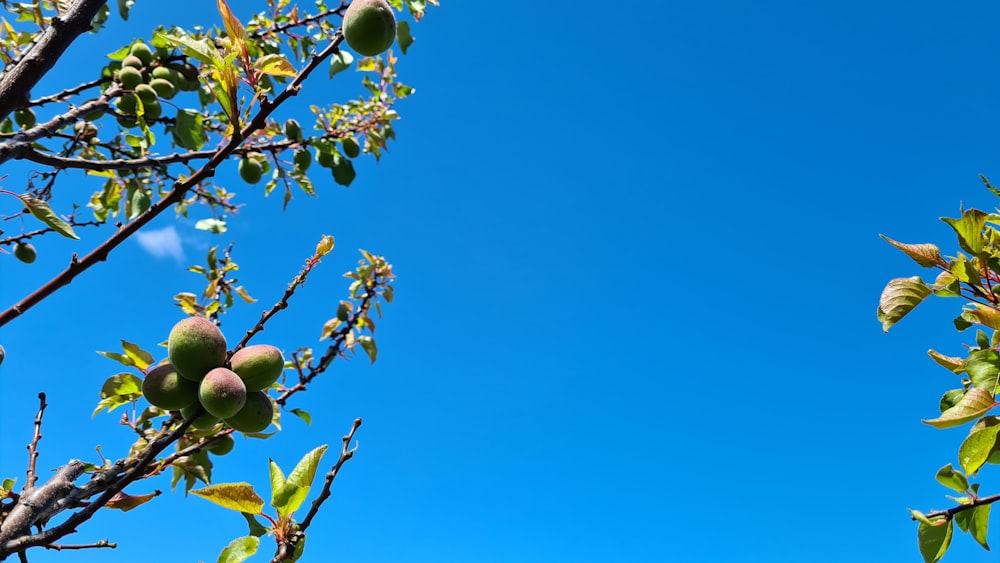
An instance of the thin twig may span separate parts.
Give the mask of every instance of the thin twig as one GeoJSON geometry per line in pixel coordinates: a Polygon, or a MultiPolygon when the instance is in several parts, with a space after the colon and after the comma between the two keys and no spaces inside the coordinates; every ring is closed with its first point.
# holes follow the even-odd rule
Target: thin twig
{"type": "Polygon", "coordinates": [[[77,544],[73,545],[59,544],[50,544],[43,546],[45,548],[59,551],[66,550],[77,550],[97,548],[108,548],[113,549],[117,548],[117,543],[110,543],[107,539],[101,540],[92,544],[77,544]]]}
{"type": "MultiPolygon", "coordinates": [[[[944,517],[947,519],[951,519],[958,513],[975,508],[979,506],[988,505],[1000,500],[1000,493],[992,496],[977,498],[966,504],[962,504],[945,510],[937,510],[926,513],[925,516],[929,518],[944,517]]],[[[911,520],[917,520],[914,516],[911,520]]]]}
{"type": "Polygon", "coordinates": [[[40,404],[34,420],[34,434],[31,443],[27,446],[29,454],[29,460],[26,485],[24,492],[33,489],[37,479],[36,468],[36,464],[38,456],[37,446],[42,436],[41,429],[43,414],[47,406],[45,393],[41,392],[38,395],[40,404]]]}

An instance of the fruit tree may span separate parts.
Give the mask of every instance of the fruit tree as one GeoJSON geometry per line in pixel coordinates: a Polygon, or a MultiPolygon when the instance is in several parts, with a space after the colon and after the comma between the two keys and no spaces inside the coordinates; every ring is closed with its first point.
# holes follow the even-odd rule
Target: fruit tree
{"type": "MultiPolygon", "coordinates": [[[[287,207],[294,196],[317,197],[325,185],[354,183],[356,158],[381,159],[395,137],[396,103],[415,92],[397,78],[396,64],[415,42],[410,29],[436,0],[348,0],[299,3],[289,0],[257,0],[259,13],[237,15],[224,0],[217,0],[198,27],[157,26],[121,43],[107,42],[104,57],[89,59],[90,79],[40,92],[41,85],[55,84],[73,43],[86,34],[102,35],[112,17],[127,20],[135,0],[29,0],[3,4],[7,14],[0,19],[0,164],[8,165],[0,179],[0,273],[25,279],[47,253],[58,253],[62,236],[88,245],[89,251],[66,254],[63,268],[14,303],[0,304],[0,327],[17,327],[19,320],[104,260],[115,265],[116,249],[157,217],[203,215],[196,228],[221,236],[238,209],[274,193],[287,207]],[[363,97],[330,101],[328,82],[347,79],[346,68],[360,72],[363,97]],[[307,99],[313,113],[279,121],[275,116],[294,97],[307,99]],[[234,186],[215,181],[220,167],[233,167],[243,184],[234,186]],[[68,180],[69,172],[85,174],[94,190],[86,194],[68,180]],[[262,185],[251,194],[243,185],[262,185]]],[[[65,544],[65,538],[87,535],[89,521],[100,511],[129,511],[156,498],[132,485],[162,479],[196,497],[184,502],[212,502],[242,514],[250,528],[244,537],[220,539],[218,561],[241,562],[271,542],[272,561],[296,561],[303,555],[310,526],[331,494],[332,481],[354,452],[361,418],[350,424],[333,461],[324,463],[325,444],[307,452],[289,473],[270,462],[270,504],[249,483],[214,483],[210,469],[243,440],[280,437],[282,415],[310,417],[294,404],[336,360],[357,353],[376,361],[375,321],[393,298],[393,270],[386,258],[364,251],[323,325],[315,327],[323,347],[286,347],[259,337],[269,321],[292,305],[297,290],[334,247],[333,237],[317,230],[315,247],[302,250],[304,266],[287,274],[288,283],[276,304],[262,307],[259,320],[251,326],[220,328],[222,317],[232,307],[257,302],[234,277],[237,267],[232,241],[211,247],[205,263],[188,269],[204,278],[201,292],[180,291],[166,307],[177,307],[176,324],[162,327],[162,342],[130,341],[128,318],[121,320],[121,352],[102,352],[120,373],[93,378],[95,416],[114,411],[125,430],[97,461],[70,460],[49,475],[36,468],[47,399],[37,388],[37,417],[26,425],[27,461],[21,468],[0,465],[0,561],[12,557],[25,562],[35,549],[114,549],[114,540],[65,544]],[[326,479],[313,482],[322,467],[326,479]]],[[[0,359],[44,352],[0,345],[0,359]]],[[[74,454],[82,459],[94,453],[91,445],[74,454]]],[[[12,375],[0,370],[5,389],[12,375]]],[[[309,543],[321,550],[323,537],[309,543]]]]}

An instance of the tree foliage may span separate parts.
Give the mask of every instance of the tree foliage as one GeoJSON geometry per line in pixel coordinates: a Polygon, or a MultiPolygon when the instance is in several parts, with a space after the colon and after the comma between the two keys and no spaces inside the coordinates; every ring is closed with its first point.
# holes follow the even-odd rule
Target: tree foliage
{"type": "MultiPolygon", "coordinates": [[[[1000,212],[987,212],[976,209],[963,209],[957,218],[942,218],[953,230],[957,240],[954,256],[943,256],[938,245],[901,243],[885,236],[881,237],[914,260],[918,265],[936,271],[933,280],[916,276],[893,279],[886,286],[879,301],[877,316],[886,332],[926,299],[932,296],[962,299],[964,306],[952,323],[958,331],[974,331],[974,342],[966,345],[966,355],[948,356],[932,349],[927,352],[932,360],[958,378],[955,389],[945,392],[938,402],[939,413],[922,421],[938,429],[966,427],[968,431],[958,447],[957,468],[949,462],[936,473],[936,480],[958,496],[948,496],[951,508],[925,512],[911,510],[911,517],[918,522],[918,548],[926,562],[937,562],[944,556],[951,542],[955,525],[988,551],[987,535],[992,504],[1000,499],[1000,494],[984,494],[977,479],[981,470],[988,464],[1000,464],[1000,416],[996,415],[998,384],[1000,380],[1000,212]]],[[[1000,192],[985,177],[980,177],[988,190],[1000,198],[1000,192]]]]}
{"type": "MultiPolygon", "coordinates": [[[[350,185],[356,179],[355,159],[384,157],[395,136],[396,104],[415,92],[396,77],[397,50],[405,55],[414,43],[409,22],[419,22],[434,0],[365,0],[382,8],[381,23],[397,20],[394,44],[383,36],[364,44],[393,45],[387,52],[356,58],[345,48],[343,24],[351,3],[318,1],[306,6],[287,0],[261,0],[261,11],[241,20],[223,0],[217,0],[217,18],[193,29],[161,26],[123,45],[108,45],[106,58],[93,60],[92,79],[42,96],[35,95],[43,76],[62,65],[68,48],[83,34],[100,34],[111,17],[127,20],[135,0],[33,0],[19,3],[3,2],[7,15],[0,17],[0,165],[22,162],[31,168],[22,179],[9,174],[0,193],[0,261],[5,272],[48,251],[50,237],[65,237],[93,245],[87,254],[67,256],[65,268],[0,314],[0,327],[10,324],[102,261],[115,259],[114,250],[167,209],[184,218],[198,212],[197,228],[220,236],[227,232],[227,220],[255,196],[236,198],[249,190],[216,181],[217,169],[232,165],[245,185],[262,184],[263,195],[279,194],[285,207],[297,196],[318,197],[324,184],[350,185]],[[360,73],[364,96],[330,104],[323,82],[348,78],[351,67],[360,73]],[[279,122],[272,115],[296,95],[311,100],[310,114],[279,122]],[[70,188],[67,171],[84,171],[97,188],[88,196],[70,188]]],[[[129,511],[154,500],[157,495],[126,492],[132,484],[170,474],[171,485],[243,514],[249,533],[220,548],[219,561],[240,562],[257,552],[266,533],[275,541],[273,561],[294,561],[303,555],[307,530],[330,493],[333,479],[356,450],[351,445],[362,419],[353,422],[336,461],[326,472],[322,487],[300,519],[327,445],[309,452],[287,476],[272,461],[270,512],[254,487],[244,483],[213,484],[212,469],[235,446],[231,436],[242,428],[246,437],[267,439],[281,430],[281,415],[290,413],[310,423],[311,415],[293,404],[337,359],[360,352],[373,363],[379,354],[374,335],[383,304],[393,302],[393,268],[385,258],[363,250],[356,268],[346,273],[346,293],[316,332],[324,347],[300,346],[275,357],[270,347],[249,345],[273,317],[284,311],[309,275],[335,247],[333,237],[317,231],[315,248],[303,249],[304,262],[276,303],[263,309],[259,322],[221,341],[226,354],[211,359],[206,369],[229,373],[210,378],[171,365],[200,344],[171,333],[178,344],[165,356],[120,334],[120,349],[98,352],[118,365],[118,373],[95,383],[95,416],[119,410],[131,437],[117,458],[96,462],[70,461],[42,484],[35,469],[46,401],[41,392],[24,485],[9,477],[0,481],[0,561],[15,554],[23,561],[32,548],[59,548],[62,538],[88,530],[84,524],[99,510],[129,511]],[[245,426],[254,393],[269,416],[260,432],[245,426]],[[197,395],[186,408],[171,401],[197,387],[197,395]]],[[[179,316],[198,317],[216,325],[231,306],[258,303],[239,279],[232,243],[212,246],[203,263],[189,267],[204,288],[175,294],[179,316]]],[[[98,549],[115,547],[109,540],[73,547],[98,549]]],[[[0,348],[0,364],[6,355],[31,353],[0,348]]]]}

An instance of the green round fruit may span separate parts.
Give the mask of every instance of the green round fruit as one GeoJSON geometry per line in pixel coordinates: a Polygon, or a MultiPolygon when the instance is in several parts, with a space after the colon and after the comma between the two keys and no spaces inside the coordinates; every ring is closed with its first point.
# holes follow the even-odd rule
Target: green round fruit
{"type": "Polygon", "coordinates": [[[235,442],[231,435],[227,434],[207,447],[207,451],[215,455],[220,456],[225,455],[232,451],[235,445],[235,442]]]}
{"type": "Polygon", "coordinates": [[[134,89],[143,82],[143,77],[141,72],[137,69],[133,67],[122,67],[118,74],[119,81],[125,89],[131,90],[134,89]]]}
{"type": "Polygon", "coordinates": [[[92,122],[97,120],[101,118],[105,114],[105,110],[96,110],[87,114],[83,115],[82,117],[85,121],[92,122]]]}
{"type": "Polygon", "coordinates": [[[210,370],[224,365],[226,358],[226,340],[216,325],[203,317],[189,317],[177,323],[172,329],[168,338],[168,355],[170,362],[184,378],[197,382],[201,381],[210,370]]]}
{"type": "Polygon", "coordinates": [[[157,100],[157,94],[155,90],[148,84],[141,84],[135,88],[135,94],[146,104],[157,100]]]}
{"type": "Polygon", "coordinates": [[[345,155],[351,158],[356,158],[360,153],[360,147],[358,143],[352,138],[344,138],[341,142],[345,155]]]}
{"type": "Polygon", "coordinates": [[[225,423],[236,430],[243,432],[260,432],[270,426],[274,412],[271,400],[265,392],[261,391],[248,393],[245,405],[234,415],[225,419],[225,423]]]}
{"type": "Polygon", "coordinates": [[[179,410],[197,403],[198,393],[198,384],[180,376],[171,364],[162,364],[150,370],[142,381],[142,394],[153,405],[166,410],[179,410]]]}
{"type": "Polygon", "coordinates": [[[220,367],[209,371],[199,384],[198,393],[199,402],[203,405],[208,413],[219,418],[227,418],[237,413],[245,404],[247,397],[247,389],[242,379],[234,371],[220,367]]]}
{"type": "Polygon", "coordinates": [[[126,115],[135,115],[137,110],[138,98],[134,93],[125,93],[118,99],[116,104],[118,111],[126,115]]]}
{"type": "Polygon", "coordinates": [[[129,54],[137,58],[142,62],[141,66],[149,65],[153,59],[153,54],[151,49],[143,43],[137,43],[131,46],[129,54]]]}
{"type": "Polygon", "coordinates": [[[358,53],[365,56],[375,56],[387,50],[392,44],[395,38],[396,30],[396,23],[392,8],[385,0],[354,0],[345,12],[343,22],[343,34],[346,41],[351,48],[358,53]]]}
{"type": "MultiPolygon", "coordinates": [[[[202,430],[207,430],[212,428],[220,422],[219,418],[213,416],[203,410],[203,414],[198,417],[189,427],[202,430]]],[[[186,421],[188,419],[194,414],[195,410],[202,406],[196,402],[195,404],[181,409],[181,414],[186,421]]]]}
{"type": "Polygon", "coordinates": [[[284,368],[284,359],[280,350],[274,346],[266,345],[254,345],[243,348],[234,353],[230,360],[231,369],[244,381],[247,391],[260,391],[270,386],[279,378],[284,368]]]}
{"type": "Polygon", "coordinates": [[[238,168],[240,176],[244,181],[250,184],[256,184],[261,180],[263,172],[262,166],[255,160],[247,158],[242,158],[239,163],[238,168]]]}
{"type": "Polygon", "coordinates": [[[302,132],[301,127],[297,121],[293,119],[286,120],[284,127],[284,132],[287,137],[292,140],[299,141],[302,139],[302,132]]]}
{"type": "Polygon", "coordinates": [[[153,79],[149,84],[159,97],[165,99],[171,99],[176,95],[177,89],[171,81],[163,79],[153,79]]]}
{"type": "Polygon", "coordinates": [[[147,121],[159,118],[162,114],[162,107],[158,100],[154,99],[144,103],[144,117],[147,121]]]}
{"type": "Polygon", "coordinates": [[[123,59],[122,63],[122,68],[129,67],[140,69],[145,66],[142,60],[137,57],[133,55],[128,55],[123,59]]]}
{"type": "Polygon", "coordinates": [[[312,164],[312,156],[307,149],[299,149],[295,151],[293,159],[296,170],[300,172],[306,172],[312,164]]]}
{"type": "Polygon", "coordinates": [[[34,127],[37,121],[34,112],[30,109],[19,109],[14,112],[14,120],[21,128],[26,129],[34,127]]]}
{"type": "Polygon", "coordinates": [[[34,262],[37,257],[37,253],[35,247],[29,243],[25,243],[17,242],[13,248],[13,253],[16,258],[22,262],[29,264],[34,262]]]}

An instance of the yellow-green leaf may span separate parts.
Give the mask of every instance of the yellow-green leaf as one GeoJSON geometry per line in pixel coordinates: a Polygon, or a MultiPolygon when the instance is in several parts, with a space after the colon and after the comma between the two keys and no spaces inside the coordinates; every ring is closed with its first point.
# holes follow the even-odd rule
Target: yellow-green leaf
{"type": "Polygon", "coordinates": [[[320,258],[324,257],[326,255],[331,251],[332,251],[335,245],[335,237],[327,235],[323,235],[320,241],[316,247],[316,256],[320,258]]]}
{"type": "Polygon", "coordinates": [[[933,244],[907,244],[896,241],[884,235],[879,234],[881,238],[906,254],[920,265],[924,267],[932,267],[940,264],[944,264],[944,260],[941,256],[939,248],[933,244]]]}
{"type": "Polygon", "coordinates": [[[982,421],[978,422],[972,429],[969,435],[960,447],[958,455],[959,461],[965,472],[974,476],[986,462],[996,447],[998,431],[1000,433],[1000,420],[995,417],[987,417],[982,421]]]}
{"type": "Polygon", "coordinates": [[[958,404],[944,412],[939,418],[923,420],[924,423],[941,429],[959,426],[983,416],[997,404],[994,400],[991,392],[978,387],[974,387],[969,390],[958,404]]]}
{"type": "Polygon", "coordinates": [[[920,551],[925,563],[935,563],[943,557],[949,547],[953,532],[953,528],[952,521],[943,517],[933,521],[929,524],[922,521],[918,524],[918,543],[920,551]]]}
{"type": "Polygon", "coordinates": [[[55,214],[46,202],[28,194],[13,194],[22,202],[31,214],[56,232],[68,238],[79,240],[72,227],[55,214]]]}
{"type": "Polygon", "coordinates": [[[234,540],[221,552],[217,563],[241,563],[255,554],[258,550],[260,541],[258,537],[251,535],[249,536],[241,537],[234,540]]]}
{"type": "Polygon", "coordinates": [[[214,485],[198,490],[191,490],[192,493],[226,508],[252,514],[260,514],[264,504],[262,500],[249,483],[228,483],[224,484],[214,485]]]}
{"type": "Polygon", "coordinates": [[[275,76],[293,77],[297,76],[297,71],[283,55],[275,54],[269,54],[261,57],[255,61],[254,65],[259,73],[275,76]]]}
{"type": "Polygon", "coordinates": [[[928,350],[928,354],[935,362],[956,374],[962,373],[965,369],[966,360],[962,358],[945,356],[932,349],[928,350]]]}
{"type": "Polygon", "coordinates": [[[878,319],[882,322],[883,330],[886,331],[922,302],[931,292],[930,288],[923,282],[919,276],[915,276],[908,278],[897,278],[890,281],[882,292],[877,312],[878,319]]]}

